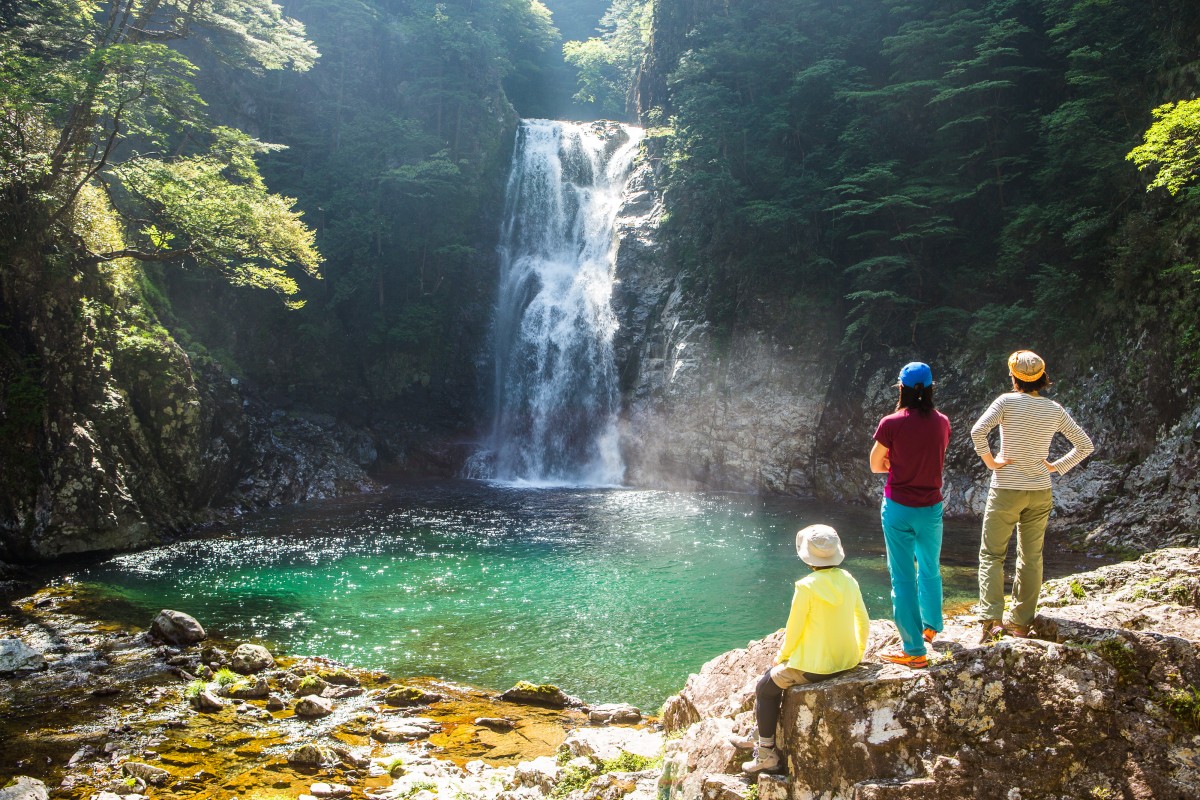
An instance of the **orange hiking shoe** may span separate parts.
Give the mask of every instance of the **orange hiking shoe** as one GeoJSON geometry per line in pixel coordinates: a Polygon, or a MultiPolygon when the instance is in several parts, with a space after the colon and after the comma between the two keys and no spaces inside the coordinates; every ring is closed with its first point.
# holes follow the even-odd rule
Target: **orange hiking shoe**
{"type": "Polygon", "coordinates": [[[879,653],[879,659],[914,669],[924,668],[928,666],[928,660],[926,655],[909,655],[902,652],[897,653],[893,652],[879,653]]]}
{"type": "Polygon", "coordinates": [[[935,639],[938,633],[938,632],[930,628],[925,628],[923,631],[923,638],[926,643],[932,643],[935,639]]]}

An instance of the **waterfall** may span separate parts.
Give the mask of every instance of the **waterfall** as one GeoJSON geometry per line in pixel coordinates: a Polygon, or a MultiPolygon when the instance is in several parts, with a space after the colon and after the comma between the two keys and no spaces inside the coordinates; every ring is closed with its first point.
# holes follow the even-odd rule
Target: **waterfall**
{"type": "Polygon", "coordinates": [[[518,130],[499,240],[500,284],[492,334],[494,364],[493,427],[487,444],[469,466],[472,476],[538,483],[619,484],[624,471],[617,444],[618,388],[611,343],[618,324],[611,308],[616,246],[614,227],[626,179],[643,132],[613,123],[573,123],[525,119],[518,130]]]}

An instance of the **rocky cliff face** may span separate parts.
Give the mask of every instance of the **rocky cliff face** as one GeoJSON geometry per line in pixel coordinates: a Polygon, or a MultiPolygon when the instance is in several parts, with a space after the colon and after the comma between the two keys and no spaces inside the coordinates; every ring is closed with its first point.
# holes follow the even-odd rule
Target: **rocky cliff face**
{"type": "Polygon", "coordinates": [[[88,263],[59,248],[3,252],[5,269],[0,272],[0,308],[5,322],[0,339],[0,452],[2,499],[0,503],[0,557],[39,560],[72,553],[129,549],[152,543],[160,534],[212,517],[215,509],[241,510],[359,490],[370,483],[362,468],[375,460],[374,446],[353,431],[288,415],[273,414],[211,360],[190,356],[154,318],[119,268],[88,263]]]}
{"type": "Polygon", "coordinates": [[[827,328],[818,321],[798,339],[784,342],[767,331],[742,329],[723,336],[704,320],[700,306],[689,292],[688,276],[668,269],[657,234],[663,204],[655,188],[653,162],[648,158],[630,179],[628,199],[618,220],[617,292],[614,300],[620,324],[616,348],[625,406],[621,435],[630,484],[682,489],[713,489],[805,495],[815,492],[812,457],[833,366],[825,354],[829,345],[827,328]]]}
{"type": "MultiPolygon", "coordinates": [[[[891,623],[874,622],[866,662],[842,678],[787,691],[777,739],[787,756],[788,777],[764,776],[757,781],[759,798],[1002,798],[1195,797],[1200,771],[1194,740],[1200,723],[1194,686],[1200,680],[1197,551],[1179,549],[1156,552],[1141,559],[1047,584],[1034,638],[978,645],[976,626],[953,620],[935,643],[932,667],[915,671],[875,662],[874,653],[899,643],[891,623]]],[[[663,721],[669,732],[682,733],[679,746],[689,765],[683,797],[745,798],[750,786],[735,766],[749,754],[735,750],[729,738],[753,729],[753,685],[779,648],[779,634],[709,662],[664,709],[663,721]]]]}

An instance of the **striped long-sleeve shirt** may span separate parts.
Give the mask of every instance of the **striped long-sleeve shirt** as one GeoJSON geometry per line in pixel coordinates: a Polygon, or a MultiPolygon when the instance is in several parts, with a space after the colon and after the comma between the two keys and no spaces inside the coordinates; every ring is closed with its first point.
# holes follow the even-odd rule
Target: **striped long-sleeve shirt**
{"type": "Polygon", "coordinates": [[[1065,474],[1094,451],[1093,442],[1061,405],[1050,399],[1027,393],[1013,392],[1000,395],[972,427],[971,434],[976,452],[981,456],[989,453],[988,435],[995,426],[1000,425],[1001,441],[998,457],[1012,462],[994,471],[991,484],[995,488],[1026,490],[1042,490],[1051,488],[1051,476],[1045,465],[1051,443],[1056,433],[1061,433],[1074,445],[1072,450],[1052,463],[1059,474],[1065,474]]]}

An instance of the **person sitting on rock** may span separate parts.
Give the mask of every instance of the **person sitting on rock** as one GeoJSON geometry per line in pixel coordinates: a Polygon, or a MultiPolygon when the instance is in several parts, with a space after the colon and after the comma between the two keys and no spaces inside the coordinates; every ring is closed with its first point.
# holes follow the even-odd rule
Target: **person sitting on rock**
{"type": "Polygon", "coordinates": [[[837,532],[828,525],[816,524],[797,532],[796,545],[798,557],[814,571],[796,582],[783,644],[772,667],[767,670],[757,684],[755,710],[758,738],[735,742],[740,746],[755,745],[754,760],[742,763],[742,770],[750,775],[777,770],[782,762],[775,747],[775,735],[784,693],[791,686],[813,683],[836,676],[858,665],[863,658],[869,633],[869,619],[858,583],[847,571],[839,567],[846,556],[837,532]]]}

